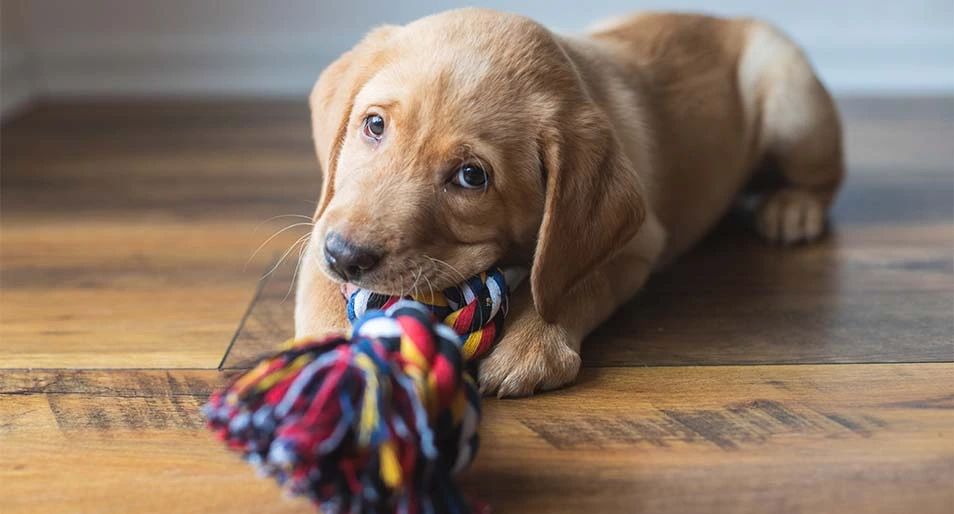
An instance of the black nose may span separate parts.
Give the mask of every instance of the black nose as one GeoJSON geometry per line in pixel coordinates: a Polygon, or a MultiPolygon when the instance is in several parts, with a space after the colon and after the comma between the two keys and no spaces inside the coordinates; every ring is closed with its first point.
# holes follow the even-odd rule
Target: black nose
{"type": "Polygon", "coordinates": [[[374,268],[380,262],[380,255],[355,245],[337,233],[331,233],[325,238],[324,253],[327,263],[346,280],[352,280],[358,278],[361,274],[374,268]]]}

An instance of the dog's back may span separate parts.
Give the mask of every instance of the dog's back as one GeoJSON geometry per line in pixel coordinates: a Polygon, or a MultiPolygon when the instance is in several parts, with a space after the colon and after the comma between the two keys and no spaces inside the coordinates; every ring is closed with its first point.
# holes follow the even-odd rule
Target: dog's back
{"type": "MultiPolygon", "coordinates": [[[[840,128],[833,102],[799,47],[772,26],[754,19],[726,19],[693,14],[639,13],[595,28],[586,38],[602,53],[614,56],[615,70],[638,96],[653,138],[655,160],[651,176],[644,177],[652,205],[668,233],[667,255],[679,254],[700,238],[730,205],[759,163],[768,156],[782,160],[787,181],[811,190],[821,188],[815,213],[801,212],[815,207],[799,208],[797,215],[821,219],[842,174],[840,128]]],[[[783,242],[812,239],[820,234],[820,226],[793,228],[783,234],[784,209],[775,209],[762,231],[767,238],[783,242]]]]}

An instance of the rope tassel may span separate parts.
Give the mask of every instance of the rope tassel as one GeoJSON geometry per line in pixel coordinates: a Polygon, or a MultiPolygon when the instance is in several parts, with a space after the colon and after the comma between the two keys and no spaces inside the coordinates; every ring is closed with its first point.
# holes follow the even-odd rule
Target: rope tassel
{"type": "MultiPolygon", "coordinates": [[[[500,331],[507,312],[508,292],[504,271],[493,269],[437,296],[402,299],[359,290],[349,296],[347,310],[353,325],[351,338],[335,337],[289,341],[280,352],[259,362],[254,368],[236,378],[225,390],[214,393],[202,410],[210,426],[229,447],[242,452],[246,460],[296,494],[308,496],[326,513],[465,513],[470,511],[452,478],[470,463],[477,451],[481,399],[475,382],[465,365],[487,351],[500,331]]],[[[524,274],[507,270],[512,284],[520,281],[524,274]]]]}

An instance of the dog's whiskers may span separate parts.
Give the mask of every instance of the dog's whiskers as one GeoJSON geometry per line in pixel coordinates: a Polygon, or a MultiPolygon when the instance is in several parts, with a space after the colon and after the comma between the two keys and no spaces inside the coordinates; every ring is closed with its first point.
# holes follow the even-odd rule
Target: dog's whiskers
{"type": "Polygon", "coordinates": [[[295,283],[303,261],[303,255],[310,241],[311,231],[306,236],[305,240],[300,244],[298,253],[297,262],[288,290],[283,298],[282,303],[286,301],[294,289],[295,283]]]}
{"type": "Polygon", "coordinates": [[[246,269],[248,265],[263,248],[270,242],[281,234],[287,231],[300,226],[313,226],[313,223],[309,222],[308,223],[300,222],[285,227],[279,230],[272,235],[268,238],[255,250],[247,261],[243,269],[246,269]]]}
{"type": "Polygon", "coordinates": [[[265,224],[277,219],[288,218],[295,218],[307,220],[308,223],[314,225],[314,221],[312,217],[298,214],[284,214],[270,217],[257,224],[255,227],[256,230],[265,224]]]}
{"type": "Polygon", "coordinates": [[[436,274],[435,278],[447,283],[451,284],[440,291],[442,292],[448,288],[453,288],[459,291],[462,290],[457,280],[452,276],[446,272],[439,268],[433,268],[433,272],[436,274]]]}
{"type": "Polygon", "coordinates": [[[284,261],[291,252],[301,243],[306,239],[310,237],[310,232],[301,237],[290,246],[282,255],[272,268],[261,277],[260,281],[265,279],[271,275],[284,261]]]}
{"type": "Polygon", "coordinates": [[[438,267],[433,268],[436,273],[440,274],[441,278],[450,279],[451,287],[455,288],[458,292],[461,292],[461,288],[460,284],[466,282],[467,278],[458,270],[453,266],[445,261],[425,255],[432,263],[441,265],[450,270],[454,274],[448,275],[442,268],[438,267]]]}
{"type": "Polygon", "coordinates": [[[424,278],[428,288],[430,296],[428,297],[433,298],[434,298],[435,294],[435,292],[431,282],[425,273],[423,273],[423,265],[421,268],[421,276],[424,278]]]}
{"type": "Polygon", "coordinates": [[[417,286],[419,280],[423,271],[423,267],[420,267],[416,273],[414,281],[412,285],[412,291],[413,289],[412,296],[415,297],[419,297],[419,292],[417,286]]]}
{"type": "Polygon", "coordinates": [[[456,275],[460,282],[465,282],[468,277],[464,276],[459,270],[452,265],[440,259],[435,258],[428,256],[424,256],[433,262],[444,266],[451,270],[456,275]]]}

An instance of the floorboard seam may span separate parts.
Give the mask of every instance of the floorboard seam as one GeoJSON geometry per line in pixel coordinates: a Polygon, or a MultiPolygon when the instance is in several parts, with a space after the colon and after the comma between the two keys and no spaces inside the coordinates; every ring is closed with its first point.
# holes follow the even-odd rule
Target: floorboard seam
{"type": "Polygon", "coordinates": [[[12,368],[0,368],[0,373],[7,371],[21,372],[38,371],[36,372],[65,371],[77,371],[79,372],[88,371],[168,371],[172,372],[177,371],[220,371],[221,369],[217,367],[14,367],[12,368]]]}
{"type": "Polygon", "coordinates": [[[954,360],[911,360],[909,361],[863,361],[841,362],[781,362],[737,363],[696,363],[662,364],[641,365],[637,364],[583,364],[580,369],[638,368],[665,368],[688,367],[754,367],[763,366],[767,367],[774,366],[811,366],[834,365],[884,365],[907,364],[952,364],[954,360]]]}
{"type": "Polygon", "coordinates": [[[237,327],[216,369],[222,371],[230,353],[243,330],[247,319],[248,319],[261,296],[265,286],[269,280],[267,276],[259,280],[255,291],[250,302],[241,318],[237,327]]]}

